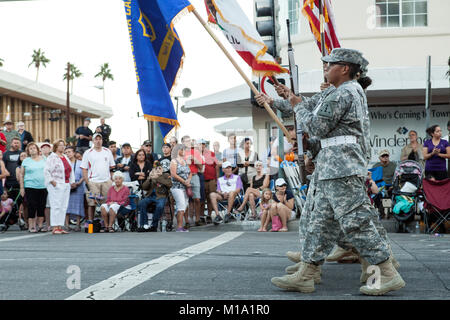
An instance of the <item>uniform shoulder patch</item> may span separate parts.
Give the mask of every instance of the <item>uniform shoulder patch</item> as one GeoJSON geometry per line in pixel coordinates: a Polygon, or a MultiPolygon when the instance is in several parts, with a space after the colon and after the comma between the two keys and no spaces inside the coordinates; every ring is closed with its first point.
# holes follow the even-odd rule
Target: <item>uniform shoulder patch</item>
{"type": "Polygon", "coordinates": [[[325,101],[322,105],[318,111],[317,115],[320,116],[331,119],[333,116],[333,110],[334,110],[337,103],[333,101],[325,101]]]}

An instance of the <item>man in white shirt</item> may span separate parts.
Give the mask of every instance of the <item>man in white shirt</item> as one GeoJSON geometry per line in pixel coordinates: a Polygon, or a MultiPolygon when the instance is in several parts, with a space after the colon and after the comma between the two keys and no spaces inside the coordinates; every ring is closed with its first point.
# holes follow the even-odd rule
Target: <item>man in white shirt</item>
{"type": "Polygon", "coordinates": [[[239,193],[243,186],[240,176],[232,174],[232,165],[229,161],[225,161],[222,165],[222,168],[224,172],[224,176],[220,177],[217,181],[217,191],[210,194],[210,197],[213,210],[211,216],[215,224],[219,224],[222,219],[219,213],[217,202],[219,201],[228,200],[227,211],[224,217],[224,222],[227,223],[231,217],[231,213],[236,197],[239,193]],[[217,211],[217,215],[215,214],[217,211]]]}
{"type": "Polygon", "coordinates": [[[228,137],[229,144],[230,144],[229,148],[224,149],[222,156],[223,156],[223,162],[227,161],[231,163],[233,169],[232,172],[234,174],[238,174],[239,170],[238,166],[237,165],[239,149],[237,148],[236,141],[236,135],[231,133],[228,137]]]}
{"type": "MultiPolygon", "coordinates": [[[[279,140],[280,139],[276,138],[271,147],[270,166],[270,175],[275,177],[278,173],[279,167],[279,163],[277,159],[279,146],[279,140]]],[[[294,146],[289,142],[285,136],[284,135],[283,140],[284,150],[284,154],[287,154],[294,151],[294,146]]],[[[288,133],[289,133],[291,139],[296,139],[296,134],[295,129],[292,127],[288,129],[288,133]]]]}
{"type": "Polygon", "coordinates": [[[86,182],[87,188],[87,192],[86,197],[88,205],[88,220],[93,220],[94,214],[94,209],[96,204],[94,199],[90,199],[89,194],[96,196],[100,195],[105,199],[106,199],[108,191],[112,184],[111,177],[111,171],[115,166],[113,155],[109,149],[102,147],[102,137],[100,133],[95,133],[93,136],[94,146],[83,154],[82,162],[80,166],[83,171],[83,176],[86,182]]]}

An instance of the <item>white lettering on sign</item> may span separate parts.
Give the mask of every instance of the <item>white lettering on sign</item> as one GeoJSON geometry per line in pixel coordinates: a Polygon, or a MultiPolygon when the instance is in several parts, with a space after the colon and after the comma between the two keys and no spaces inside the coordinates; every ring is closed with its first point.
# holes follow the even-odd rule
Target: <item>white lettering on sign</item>
{"type": "MultiPolygon", "coordinates": [[[[395,106],[393,107],[370,107],[369,112],[371,124],[371,135],[370,142],[372,149],[372,154],[371,163],[379,162],[378,154],[381,150],[386,149],[390,151],[390,160],[398,162],[400,159],[401,149],[409,143],[409,139],[408,134],[411,129],[418,133],[418,141],[423,144],[423,142],[426,137],[426,114],[424,106],[395,106]]],[[[448,139],[447,123],[450,119],[450,105],[435,105],[430,108],[430,126],[436,124],[440,126],[442,130],[442,139],[448,139]]]]}

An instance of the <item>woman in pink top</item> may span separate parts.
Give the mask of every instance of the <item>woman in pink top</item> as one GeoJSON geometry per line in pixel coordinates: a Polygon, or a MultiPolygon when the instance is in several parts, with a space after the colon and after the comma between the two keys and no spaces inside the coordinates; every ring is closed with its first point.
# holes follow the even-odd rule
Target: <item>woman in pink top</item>
{"type": "MultiPolygon", "coordinates": [[[[1,196],[0,220],[5,220],[6,219],[6,215],[12,210],[13,200],[10,198],[9,197],[7,191],[5,190],[1,196]]],[[[1,221],[0,224],[5,222],[3,221],[1,221]]]]}
{"type": "Polygon", "coordinates": [[[114,232],[113,225],[120,207],[128,205],[130,192],[128,188],[125,186],[123,184],[124,177],[122,171],[116,171],[113,176],[114,185],[110,187],[108,191],[106,203],[101,206],[101,213],[104,223],[105,228],[100,232],[114,232]]]}

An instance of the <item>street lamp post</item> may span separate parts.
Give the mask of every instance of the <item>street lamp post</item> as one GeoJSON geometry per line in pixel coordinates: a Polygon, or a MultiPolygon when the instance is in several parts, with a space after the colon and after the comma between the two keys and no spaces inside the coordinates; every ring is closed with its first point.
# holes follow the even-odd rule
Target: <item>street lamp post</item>
{"type": "Polygon", "coordinates": [[[70,136],[70,94],[69,90],[70,76],[70,64],[68,61],[67,66],[67,87],[66,106],[66,141],[70,136]]]}
{"type": "MultiPolygon", "coordinates": [[[[176,100],[176,114],[178,120],[179,103],[179,99],[182,98],[187,98],[191,96],[192,92],[190,88],[184,88],[182,91],[182,96],[176,96],[172,97],[176,100]]],[[[175,135],[178,140],[178,129],[175,134],[175,135]]]]}

